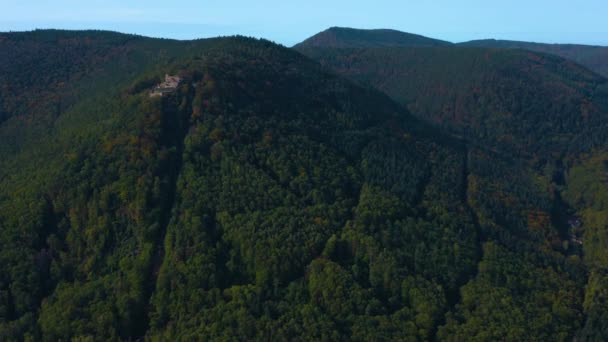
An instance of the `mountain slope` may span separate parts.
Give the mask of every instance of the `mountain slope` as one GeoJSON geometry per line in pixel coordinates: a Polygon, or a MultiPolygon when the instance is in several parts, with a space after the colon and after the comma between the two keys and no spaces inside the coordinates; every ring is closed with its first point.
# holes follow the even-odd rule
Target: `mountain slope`
{"type": "Polygon", "coordinates": [[[192,47],[192,43],[185,44],[167,40],[156,40],[138,36],[99,31],[81,31],[37,30],[37,31],[14,33],[0,33],[0,122],[6,122],[1,128],[3,143],[0,149],[6,152],[15,151],[25,144],[41,135],[45,135],[56,119],[72,107],[95,98],[120,96],[125,84],[142,75],[145,70],[155,63],[166,63],[176,56],[186,54],[192,47]]]}
{"type": "Polygon", "coordinates": [[[520,50],[512,50],[450,47],[440,48],[302,49],[299,50],[336,72],[364,84],[369,84],[382,91],[409,108],[419,118],[444,127],[456,134],[467,136],[474,141],[510,152],[541,158],[547,157],[552,153],[568,152],[573,153],[606,145],[608,106],[608,81],[573,63],[557,57],[520,50]]]}
{"type": "Polygon", "coordinates": [[[608,77],[608,47],[571,44],[547,44],[526,42],[488,39],[489,40],[478,40],[457,44],[460,46],[480,47],[501,48],[516,48],[556,55],[576,62],[605,77],[608,77]]]}
{"type": "MultiPolygon", "coordinates": [[[[191,337],[265,339],[310,336],[334,336],[366,338],[380,334],[379,328],[356,329],[362,321],[383,322],[387,336],[429,338],[445,311],[444,297],[455,292],[476,266],[476,230],[458,200],[461,179],[447,172],[461,172],[461,152],[457,144],[428,139],[427,129],[385,96],[327,74],[314,63],[291,51],[263,41],[235,38],[182,43],[151,41],[154,45],[185,52],[173,61],[153,61],[134,77],[117,78],[112,87],[90,92],[58,114],[38,112],[36,118],[54,117],[44,122],[45,134],[24,141],[18,148],[4,154],[0,188],[1,264],[1,336],[5,339],[25,337],[52,339],[88,338],[125,339],[147,336],[171,339],[191,337]],[[186,80],[174,95],[153,99],[138,83],[165,72],[177,72],[186,80]],[[412,278],[411,291],[426,293],[417,309],[401,293],[402,282],[412,278]],[[326,293],[338,282],[344,293],[326,293]],[[381,241],[392,228],[391,246],[381,241]],[[383,282],[381,274],[394,274],[390,283],[383,282]],[[415,243],[424,260],[414,257],[415,243]],[[377,258],[385,258],[392,263],[372,263],[377,258]],[[433,211],[425,209],[433,198],[433,211]],[[415,323],[418,314],[428,318],[415,323]]],[[[27,68],[16,70],[14,79],[28,79],[40,71],[27,68]]],[[[3,128],[29,114],[12,113],[3,128]]],[[[71,85],[77,90],[89,82],[86,76],[71,85]]],[[[31,129],[26,125],[18,126],[15,136],[31,129]]],[[[87,33],[77,34],[74,40],[88,40],[87,33]]],[[[44,32],[52,37],[70,33],[44,32]]]]}
{"type": "Polygon", "coordinates": [[[401,46],[415,46],[422,47],[451,45],[451,43],[418,35],[402,32],[396,30],[382,29],[367,30],[350,28],[332,27],[309,38],[293,47],[296,48],[315,47],[350,48],[401,46]]]}
{"type": "MultiPolygon", "coordinates": [[[[604,318],[606,294],[600,288],[606,282],[604,254],[598,246],[607,243],[604,219],[608,213],[602,193],[608,190],[605,180],[606,150],[608,142],[606,122],[608,115],[606,79],[572,62],[545,54],[514,49],[458,47],[446,48],[363,48],[357,49],[297,48],[302,52],[339,74],[381,90],[409,108],[417,117],[442,127],[469,142],[467,201],[479,221],[482,232],[520,254],[521,237],[515,237],[525,231],[543,236],[554,249],[561,242],[570,255],[568,263],[580,263],[578,254],[584,250],[583,261],[589,273],[585,294],[585,325],[576,335],[581,339],[604,339],[608,336],[604,318]],[[528,199],[544,197],[525,193],[525,181],[528,177],[543,188],[546,197],[540,202],[528,199]],[[525,213],[523,217],[511,216],[516,211],[525,213]],[[549,211],[536,209],[547,208],[546,199],[551,202],[549,211]]],[[[508,293],[513,290],[512,284],[502,288],[501,273],[494,273],[495,257],[515,259],[517,254],[501,254],[506,251],[486,242],[482,254],[484,269],[472,282],[461,288],[462,299],[437,333],[442,338],[528,339],[525,330],[479,329],[479,325],[494,326],[508,317],[515,318],[509,325],[525,326],[525,305],[541,299],[509,297],[509,303],[516,303],[512,310],[493,308],[491,303],[504,296],[495,294],[481,300],[473,293],[495,291],[508,293]]],[[[525,266],[512,264],[523,271],[525,266]]]]}
{"type": "MultiPolygon", "coordinates": [[[[548,181],[534,173],[529,164],[463,139],[450,137],[414,118],[409,111],[382,93],[337,77],[295,51],[261,40],[236,37],[185,42],[141,38],[141,44],[113,55],[114,64],[82,62],[94,66],[70,84],[79,94],[57,113],[40,110],[9,113],[0,127],[0,138],[27,136],[11,149],[0,152],[0,330],[1,340],[32,338],[54,340],[84,339],[235,340],[394,340],[472,337],[521,340],[573,338],[588,318],[583,296],[588,266],[580,262],[580,246],[568,244],[569,237],[555,212],[562,208],[548,181]],[[166,73],[181,75],[184,81],[174,93],[163,98],[149,96],[149,88],[166,73]],[[146,63],[131,64],[132,53],[145,55],[146,63]]],[[[91,32],[42,31],[44,37],[59,45],[58,38],[72,35],[77,46],[90,39],[91,32]]],[[[35,63],[15,70],[13,79],[20,83],[49,71],[35,63]]],[[[39,37],[29,36],[27,44],[40,45],[39,37]]],[[[66,92],[51,88],[53,97],[66,92]]]]}

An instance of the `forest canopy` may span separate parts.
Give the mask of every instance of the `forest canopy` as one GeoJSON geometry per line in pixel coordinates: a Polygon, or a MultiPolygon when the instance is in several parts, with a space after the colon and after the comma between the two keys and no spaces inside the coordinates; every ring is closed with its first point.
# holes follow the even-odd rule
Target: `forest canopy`
{"type": "MultiPolygon", "coordinates": [[[[0,70],[0,321],[0,340],[357,340],[545,340],[600,339],[605,336],[605,265],[601,247],[605,237],[603,191],[589,192],[607,169],[605,154],[598,153],[603,138],[599,118],[605,118],[603,103],[591,102],[588,122],[572,118],[574,124],[557,126],[562,117],[546,123],[547,142],[578,134],[567,127],[586,128],[597,140],[577,146],[578,159],[560,144],[549,144],[520,127],[505,146],[494,136],[462,136],[430,124],[388,95],[345,79],[296,51],[264,40],[236,37],[179,42],[104,32],[39,31],[0,35],[0,67],[19,57],[19,66],[0,70]],[[151,89],[165,74],[178,75],[182,82],[171,94],[150,97],[151,89]],[[514,146],[526,151],[547,151],[555,159],[503,152],[514,146]],[[571,229],[568,221],[583,212],[584,231],[571,229]]],[[[568,83],[572,91],[563,104],[582,94],[592,99],[606,81],[546,58],[555,68],[544,74],[568,83]]],[[[496,109],[495,97],[477,103],[496,109]]],[[[523,87],[531,98],[544,91],[523,87]]],[[[505,121],[484,119],[480,123],[503,125],[505,121]]],[[[538,85],[549,92],[555,83],[538,85]]],[[[529,111],[549,108],[543,102],[529,111]]],[[[505,97],[513,89],[506,80],[505,97]]]]}

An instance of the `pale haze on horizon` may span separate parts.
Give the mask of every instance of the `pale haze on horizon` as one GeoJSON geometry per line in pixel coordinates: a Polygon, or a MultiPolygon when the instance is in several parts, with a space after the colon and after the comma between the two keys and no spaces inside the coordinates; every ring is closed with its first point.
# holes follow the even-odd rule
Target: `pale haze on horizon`
{"type": "Polygon", "coordinates": [[[608,0],[588,0],[578,1],[552,0],[493,2],[478,0],[454,1],[450,0],[422,1],[401,0],[351,1],[328,1],[312,0],[296,3],[274,0],[249,1],[189,0],[174,2],[155,0],[92,0],[88,1],[64,0],[2,0],[3,9],[0,13],[0,31],[22,31],[40,28],[75,29],[99,29],[139,34],[147,36],[180,39],[190,39],[239,34],[266,38],[289,46],[331,26],[362,28],[390,28],[455,42],[486,38],[506,39],[552,43],[571,43],[601,45],[608,45],[608,27],[606,20],[608,0]]]}

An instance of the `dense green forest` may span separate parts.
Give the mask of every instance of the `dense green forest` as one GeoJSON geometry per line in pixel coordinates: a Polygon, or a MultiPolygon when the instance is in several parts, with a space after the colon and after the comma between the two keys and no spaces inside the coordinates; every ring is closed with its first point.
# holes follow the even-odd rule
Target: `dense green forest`
{"type": "MultiPolygon", "coordinates": [[[[469,157],[470,168],[468,199],[482,226],[486,217],[492,217],[487,234],[506,243],[511,251],[520,249],[530,238],[543,237],[547,248],[558,250],[560,244],[566,252],[566,268],[572,272],[572,265],[583,263],[587,277],[583,310],[586,317],[583,329],[577,333],[577,338],[584,340],[606,339],[605,294],[602,287],[606,280],[604,265],[608,208],[605,204],[607,162],[608,80],[570,61],[546,54],[508,48],[524,48],[562,56],[601,71],[580,56],[586,50],[601,51],[600,47],[544,45],[522,43],[517,45],[473,43],[431,48],[404,45],[388,47],[367,43],[347,48],[333,42],[314,45],[302,43],[295,48],[333,70],[361,84],[383,91],[396,101],[409,108],[414,115],[464,140],[470,146],[469,157]],[[532,236],[522,240],[519,234],[532,230],[532,236]],[[540,192],[524,194],[534,187],[540,187],[540,192]],[[517,220],[513,220],[515,211],[524,214],[517,220]],[[476,171],[474,165],[483,168],[476,171]]],[[[473,325],[489,325],[487,312],[467,304],[464,298],[457,311],[439,331],[447,339],[455,336],[463,339],[474,334],[483,340],[504,339],[504,335],[491,334],[487,329],[476,329],[473,325]],[[464,332],[449,327],[455,321],[464,332]]],[[[508,339],[528,339],[527,328],[511,331],[508,339]]],[[[497,319],[523,317],[520,312],[510,316],[499,310],[497,319]]],[[[483,306],[497,298],[470,298],[483,306]]],[[[524,325],[507,323],[504,330],[524,325]]],[[[461,289],[462,296],[470,288],[471,283],[461,289]]],[[[534,308],[528,307],[522,312],[530,312],[534,308]]],[[[534,299],[526,298],[528,305],[534,299]]]]}
{"type": "Polygon", "coordinates": [[[451,133],[515,156],[525,155],[543,160],[550,159],[563,153],[575,154],[595,148],[605,147],[608,136],[608,80],[566,60],[557,57],[518,50],[451,47],[435,48],[399,48],[336,49],[324,48],[304,48],[300,50],[339,73],[363,84],[368,84],[384,92],[400,103],[408,107],[412,113],[421,119],[442,127],[451,133]]]}
{"type": "MultiPolygon", "coordinates": [[[[458,74],[442,62],[453,55],[431,58],[425,68],[462,79],[467,86],[494,79],[498,88],[479,90],[488,100],[463,100],[462,120],[426,120],[435,111],[429,99],[414,107],[383,87],[369,87],[334,74],[327,61],[343,52],[325,52],[320,64],[291,49],[267,41],[237,37],[178,42],[104,32],[35,31],[0,35],[0,340],[334,340],[600,340],[606,337],[606,246],[607,174],[605,80],[563,60],[542,55],[541,70],[519,80],[532,57],[513,52],[502,52],[474,73],[469,68],[458,74]],[[150,98],[149,91],[166,73],[179,75],[183,81],[173,94],[150,98]],[[512,127],[494,109],[511,109],[511,123],[530,116],[530,123],[512,127]],[[492,124],[503,135],[479,133],[478,126],[492,124]],[[560,94],[553,105],[539,99],[560,94]],[[519,75],[500,69],[516,65],[519,75]],[[584,224],[573,230],[574,216],[584,224]],[[583,114],[582,99],[590,102],[583,114]]],[[[453,84],[444,84],[448,97],[430,93],[436,100],[468,97],[453,84]]],[[[424,58],[443,54],[444,48],[420,48],[424,58]]],[[[464,60],[485,56],[483,50],[466,49],[464,60]]],[[[423,92],[434,81],[415,76],[423,92]]]]}

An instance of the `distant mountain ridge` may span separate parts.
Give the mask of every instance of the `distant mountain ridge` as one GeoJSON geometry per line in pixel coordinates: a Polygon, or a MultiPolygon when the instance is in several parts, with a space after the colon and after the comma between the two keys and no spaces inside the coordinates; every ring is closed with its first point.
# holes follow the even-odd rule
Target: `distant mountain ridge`
{"type": "Polygon", "coordinates": [[[576,44],[551,44],[528,42],[504,40],[487,39],[485,40],[475,40],[458,44],[460,46],[482,47],[501,48],[507,48],[511,49],[516,48],[551,54],[556,55],[574,61],[603,76],[608,78],[608,47],[576,44]]]}
{"type": "Polygon", "coordinates": [[[509,49],[522,49],[555,55],[578,63],[603,76],[608,78],[608,47],[577,44],[552,44],[518,41],[489,39],[475,40],[459,43],[455,43],[391,29],[360,29],[337,27],[332,27],[313,36],[294,46],[295,49],[312,48],[368,48],[391,47],[475,47],[509,49]]]}
{"type": "Polygon", "coordinates": [[[396,30],[388,29],[373,29],[369,30],[337,27],[332,27],[309,38],[293,47],[297,48],[306,47],[323,47],[346,48],[380,47],[401,46],[416,46],[420,47],[443,46],[453,45],[452,43],[415,34],[407,33],[396,30]]]}
{"type": "Polygon", "coordinates": [[[373,86],[409,109],[417,117],[435,125],[441,126],[458,135],[463,134],[480,143],[497,147],[507,151],[533,155],[568,149],[605,142],[605,126],[608,104],[605,100],[608,84],[607,80],[570,61],[555,56],[520,50],[506,49],[453,47],[421,48],[387,47],[362,49],[302,49],[301,51],[337,73],[361,84],[373,86]]]}

